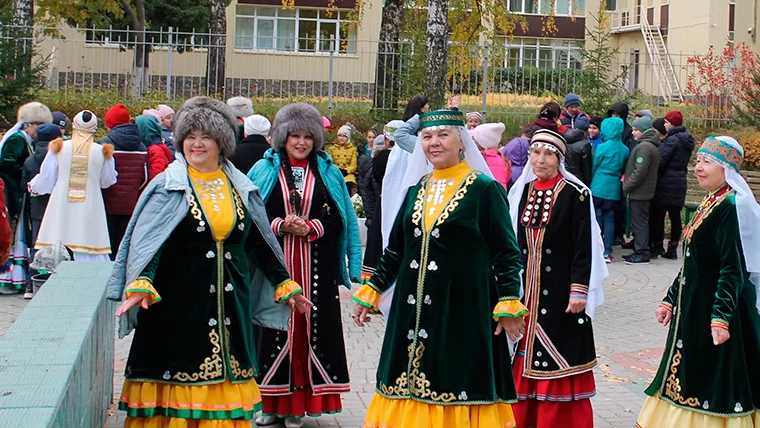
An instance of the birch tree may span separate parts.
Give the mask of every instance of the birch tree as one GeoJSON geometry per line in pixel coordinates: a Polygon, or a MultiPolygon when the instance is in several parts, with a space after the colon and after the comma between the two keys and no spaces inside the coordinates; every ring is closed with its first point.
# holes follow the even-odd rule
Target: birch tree
{"type": "Polygon", "coordinates": [[[209,94],[213,94],[224,93],[225,84],[227,31],[226,20],[226,4],[225,0],[210,0],[209,30],[210,34],[207,62],[207,81],[209,94]]]}

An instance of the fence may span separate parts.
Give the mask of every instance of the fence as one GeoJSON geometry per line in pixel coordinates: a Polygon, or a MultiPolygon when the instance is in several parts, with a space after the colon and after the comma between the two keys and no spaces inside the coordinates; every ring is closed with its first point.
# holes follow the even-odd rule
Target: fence
{"type": "MultiPolygon", "coordinates": [[[[47,60],[46,85],[53,90],[68,94],[107,91],[129,96],[153,92],[170,99],[180,99],[202,94],[224,97],[240,95],[282,105],[295,99],[326,103],[329,114],[336,106],[351,104],[385,110],[398,110],[405,99],[422,91],[425,46],[404,42],[383,45],[376,41],[350,40],[340,34],[316,35],[312,38],[274,37],[262,43],[259,36],[233,34],[216,37],[210,34],[157,31],[36,28],[33,37],[17,40],[18,43],[35,44],[38,55],[47,60]],[[226,69],[220,66],[223,54],[226,59],[226,69]]],[[[450,45],[447,92],[462,97],[462,110],[486,112],[490,119],[524,123],[531,119],[545,101],[561,98],[570,91],[583,96],[594,91],[588,71],[584,70],[581,51],[576,42],[524,38],[519,44],[510,40],[498,45],[450,45]]],[[[625,98],[634,108],[648,108],[660,115],[672,108],[683,110],[691,125],[720,126],[730,120],[732,105],[738,91],[730,87],[736,79],[727,78],[723,87],[714,88],[705,80],[718,73],[731,77],[737,70],[732,64],[716,63],[711,73],[705,73],[693,60],[695,56],[676,52],[671,57],[686,103],[678,105],[660,96],[660,85],[646,52],[624,52],[616,57],[612,65],[612,74],[621,76],[619,98],[625,98]]],[[[8,37],[8,27],[2,37],[8,37]]]]}

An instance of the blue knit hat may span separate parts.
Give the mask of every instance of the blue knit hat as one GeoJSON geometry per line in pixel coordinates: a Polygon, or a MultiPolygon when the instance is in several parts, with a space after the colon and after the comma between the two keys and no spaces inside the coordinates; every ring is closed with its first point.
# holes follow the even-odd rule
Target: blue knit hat
{"type": "Polygon", "coordinates": [[[43,142],[49,142],[62,137],[61,131],[60,127],[56,124],[42,124],[37,129],[37,140],[43,142]]]}
{"type": "Polygon", "coordinates": [[[580,106],[581,102],[579,96],[573,93],[569,93],[566,97],[565,102],[565,107],[570,107],[568,106],[576,105],[580,106]]]}

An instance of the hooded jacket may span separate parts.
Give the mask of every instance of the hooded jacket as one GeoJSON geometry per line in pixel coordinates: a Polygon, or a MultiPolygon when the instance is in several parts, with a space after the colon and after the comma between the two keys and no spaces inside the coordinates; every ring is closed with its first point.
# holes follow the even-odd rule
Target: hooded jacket
{"type": "Polygon", "coordinates": [[[687,188],[687,169],[695,144],[693,137],[687,132],[685,127],[679,126],[671,129],[665,139],[661,141],[659,149],[660,154],[659,177],[655,197],[661,205],[668,207],[680,207],[684,205],[687,188]]]}
{"type": "Polygon", "coordinates": [[[600,130],[603,141],[593,153],[591,191],[593,196],[601,199],[617,201],[621,198],[621,187],[620,182],[629,154],[629,149],[623,144],[622,137],[624,126],[623,120],[619,118],[607,118],[602,122],[600,130]]]}
{"type": "Polygon", "coordinates": [[[640,135],[638,143],[630,155],[626,165],[625,175],[625,179],[623,183],[623,193],[628,196],[630,200],[644,201],[651,200],[654,196],[657,184],[658,171],[660,162],[660,154],[658,148],[660,144],[659,136],[654,128],[650,128],[640,135]]]}
{"type": "Polygon", "coordinates": [[[516,137],[508,142],[506,146],[502,150],[502,154],[510,160],[511,164],[511,176],[509,184],[511,186],[517,178],[519,178],[522,173],[524,168],[528,162],[529,158],[530,140],[522,137],[516,137]]]}
{"type": "Polygon", "coordinates": [[[625,103],[619,102],[613,104],[608,110],[607,117],[612,117],[612,113],[617,113],[624,122],[624,128],[622,136],[622,140],[625,145],[631,150],[635,147],[637,143],[635,138],[632,132],[632,126],[628,123],[629,111],[629,106],[625,103]]]}
{"type": "Polygon", "coordinates": [[[575,129],[577,127],[584,129],[588,129],[589,124],[591,119],[589,115],[585,113],[580,113],[574,117],[569,114],[567,110],[563,110],[560,116],[560,122],[565,126],[571,129],[575,129]]]}
{"type": "Polygon", "coordinates": [[[575,129],[570,129],[565,133],[565,137],[567,144],[565,163],[566,167],[569,172],[581,180],[586,186],[590,185],[592,177],[592,164],[593,162],[591,145],[582,131],[575,129]]]}
{"type": "Polygon", "coordinates": [[[148,115],[141,115],[136,118],[135,122],[139,129],[142,142],[147,148],[149,180],[151,180],[166,169],[173,159],[173,154],[170,148],[165,144],[161,135],[161,127],[157,119],[148,115]]]}
{"type": "Polygon", "coordinates": [[[122,151],[131,152],[135,151],[144,152],[148,149],[142,141],[140,131],[137,125],[133,123],[128,124],[118,125],[111,129],[108,135],[100,140],[97,144],[105,144],[105,143],[113,145],[115,151],[122,151]]]}
{"type": "Polygon", "coordinates": [[[245,137],[235,148],[232,155],[228,158],[233,165],[239,170],[245,174],[247,174],[256,162],[264,157],[265,152],[271,148],[271,146],[264,135],[253,134],[245,137]]]}

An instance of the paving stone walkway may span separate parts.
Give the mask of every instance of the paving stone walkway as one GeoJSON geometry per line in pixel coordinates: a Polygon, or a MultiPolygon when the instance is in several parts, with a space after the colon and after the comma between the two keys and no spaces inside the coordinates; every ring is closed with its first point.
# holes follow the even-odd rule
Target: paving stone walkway
{"type": "MultiPolygon", "coordinates": [[[[643,391],[655,372],[663,350],[666,332],[654,319],[654,310],[680,267],[680,262],[660,259],[648,265],[630,266],[617,262],[609,265],[610,274],[605,283],[605,304],[598,309],[594,325],[599,366],[595,371],[598,394],[593,400],[596,419],[595,424],[597,428],[632,427],[644,398],[643,391]]],[[[375,374],[384,332],[384,321],[377,316],[366,329],[359,329],[350,322],[349,313],[351,307],[347,291],[342,294],[344,314],[344,331],[351,376],[352,392],[343,396],[344,412],[339,415],[315,419],[307,419],[304,426],[308,428],[328,426],[357,428],[361,426],[366,408],[375,388],[375,374]]],[[[0,296],[0,338],[27,303],[19,296],[0,296]]],[[[116,354],[114,387],[117,398],[123,384],[123,373],[131,337],[116,341],[116,354]]],[[[114,412],[106,426],[110,428],[122,428],[124,423],[124,413],[114,412]]]]}

